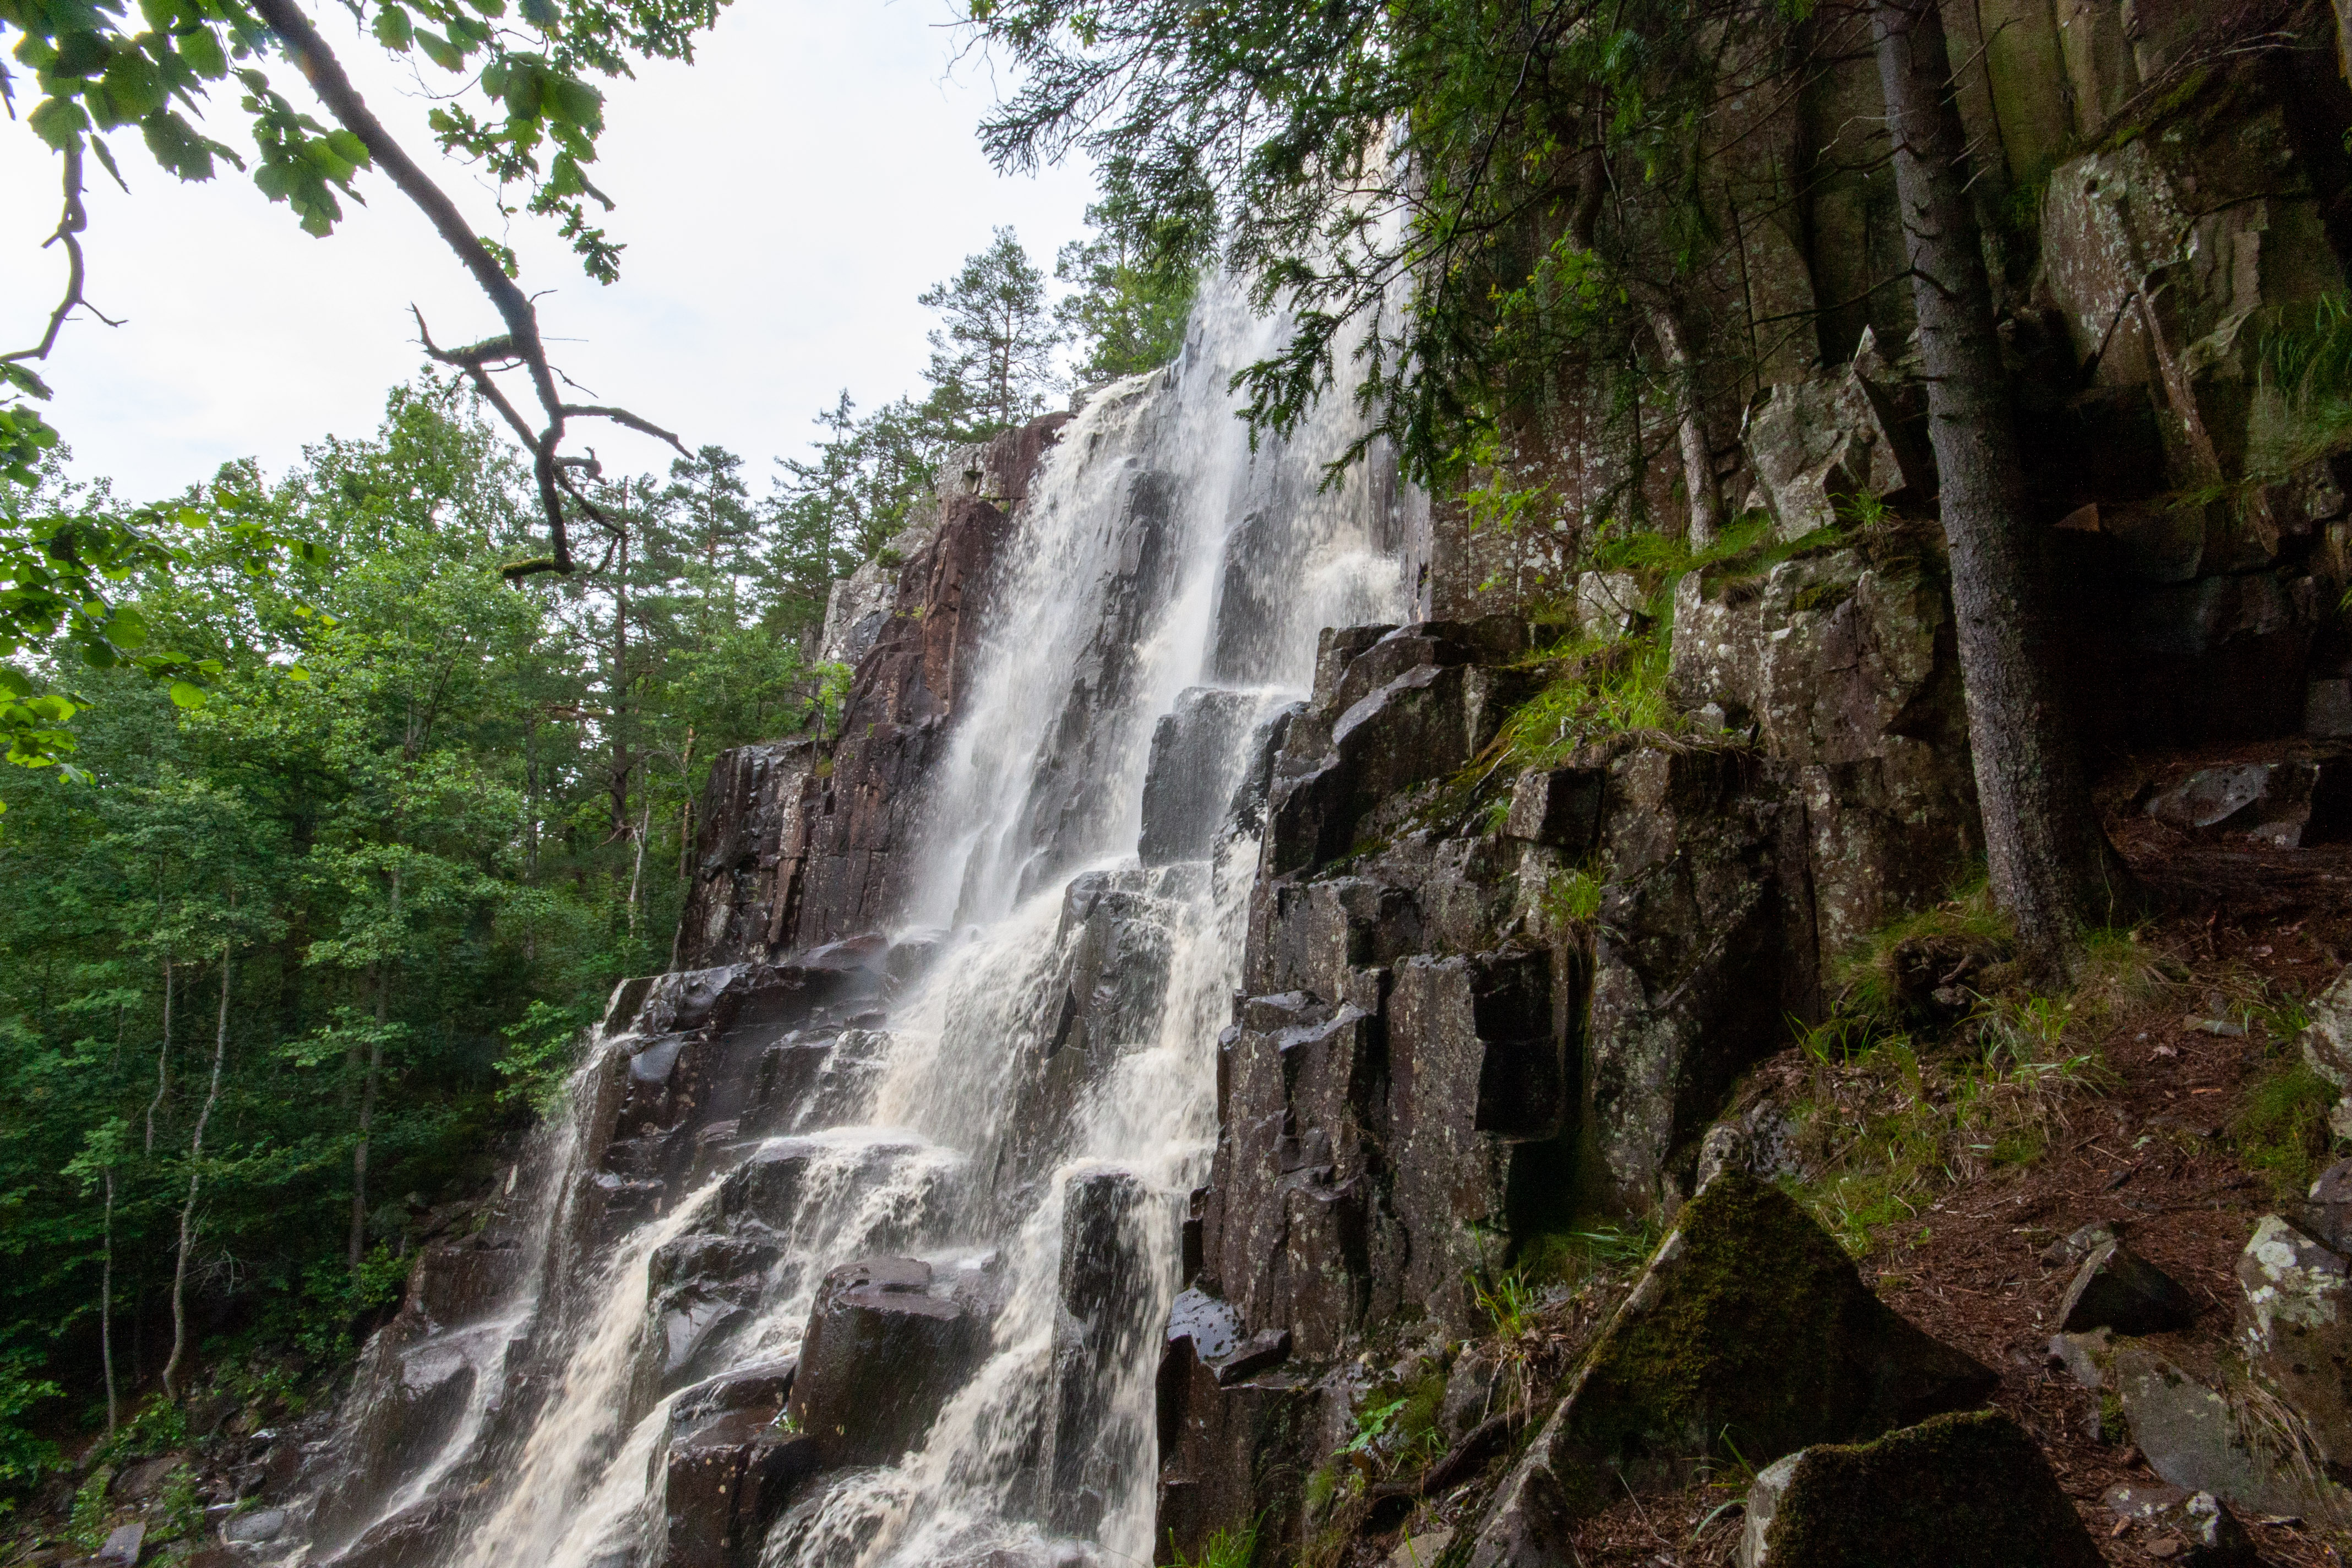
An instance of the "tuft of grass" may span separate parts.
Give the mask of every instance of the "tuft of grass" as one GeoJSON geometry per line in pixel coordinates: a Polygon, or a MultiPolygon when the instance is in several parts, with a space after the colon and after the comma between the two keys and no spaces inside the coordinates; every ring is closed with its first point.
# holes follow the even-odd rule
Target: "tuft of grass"
{"type": "Polygon", "coordinates": [[[2328,1160],[2334,1143],[2326,1116],[2340,1091],[2299,1057],[2282,1049],[2245,1089],[2228,1130],[2240,1161],[2251,1170],[2268,1178],[2280,1202],[2298,1200],[2328,1160]]]}
{"type": "Polygon", "coordinates": [[[1805,1165],[1819,1174],[1790,1185],[1794,1194],[1857,1257],[1870,1255],[1893,1227],[1913,1233],[1927,1203],[1957,1184],[2038,1161],[2055,1132],[2068,1125],[2068,1108],[2077,1095],[2103,1090],[2110,1076],[2098,1054],[2077,1044],[2088,1016],[2074,999],[2024,995],[1981,997],[1932,1054],[1912,1035],[1845,1013],[1804,1034],[1801,1043],[1815,1064],[1813,1099],[1793,1110],[1805,1165]]]}
{"type": "Polygon", "coordinates": [[[1541,901],[1545,914],[1558,925],[1570,929],[1590,927],[1597,921],[1605,891],[1605,882],[1588,869],[1577,868],[1553,872],[1547,881],[1541,901]]]}
{"type": "Polygon", "coordinates": [[[1172,1531],[1171,1538],[1171,1559],[1176,1568],[1250,1568],[1256,1554],[1257,1527],[1254,1521],[1246,1526],[1215,1531],[1204,1542],[1199,1554],[1192,1555],[1174,1550],[1172,1531]]]}
{"type": "Polygon", "coordinates": [[[1555,766],[1589,742],[1613,734],[1642,731],[1670,736],[1685,727],[1685,718],[1673,705],[1667,689],[1669,651],[1662,638],[1631,638],[1609,645],[1578,644],[1557,660],[1560,672],[1507,719],[1500,742],[1506,767],[1555,766]]]}
{"type": "Polygon", "coordinates": [[[1893,921],[1873,932],[1840,968],[1840,987],[1833,1021],[1839,1027],[1896,1030],[1915,1022],[1927,994],[1951,975],[1960,979],[2008,955],[2014,944],[2013,926],[1995,907],[1988,880],[1979,875],[1944,903],[1893,921]]]}

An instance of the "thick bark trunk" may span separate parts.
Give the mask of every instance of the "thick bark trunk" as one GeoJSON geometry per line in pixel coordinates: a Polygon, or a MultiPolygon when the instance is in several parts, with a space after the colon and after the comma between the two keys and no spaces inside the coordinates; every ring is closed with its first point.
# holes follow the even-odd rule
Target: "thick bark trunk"
{"type": "Polygon", "coordinates": [[[224,942],[221,961],[221,987],[215,1053],[212,1063],[209,1088],[192,1134],[189,1157],[190,1175],[187,1195],[181,1211],[171,1301],[173,1323],[173,1347],[161,1378],[166,1400],[177,1400],[176,1377],[186,1351],[186,1322],[184,1306],[184,1282],[194,1238],[195,1210],[200,1188],[203,1140],[208,1121],[218,1098],[227,1038],[231,975],[230,949],[224,942]]]}
{"type": "Polygon", "coordinates": [[[2028,504],[1979,226],[1966,192],[1965,135],[1954,98],[1942,20],[1933,0],[1874,0],[1874,34],[1927,380],[1973,757],[1994,896],[2014,921],[2026,957],[2039,967],[2065,973],[2079,955],[2084,927],[2113,918],[2128,896],[2128,878],[2102,831],[2089,796],[2075,730],[2055,678],[2041,549],[2028,504]]]}

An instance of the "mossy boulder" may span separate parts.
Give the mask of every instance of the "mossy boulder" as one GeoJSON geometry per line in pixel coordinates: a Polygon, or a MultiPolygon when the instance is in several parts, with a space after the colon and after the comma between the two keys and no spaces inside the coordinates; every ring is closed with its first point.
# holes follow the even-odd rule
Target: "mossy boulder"
{"type": "Polygon", "coordinates": [[[1708,1455],[1761,1465],[1812,1445],[1869,1439],[1940,1414],[1979,1406],[2000,1381],[1990,1369],[1919,1330],[1875,1299],[1831,1237],[1781,1190],[1739,1171],[1723,1172],[1687,1204],[1636,1286],[1601,1332],[1563,1399],[1499,1489],[1470,1555],[1471,1568],[1535,1568],[1564,1560],[1569,1524],[1621,1499],[1628,1484],[1682,1480],[1708,1455]]]}
{"type": "Polygon", "coordinates": [[[1941,1568],[2096,1568],[2103,1559],[2032,1438],[2006,1414],[1986,1411],[1938,1416],[1865,1444],[1811,1447],[1768,1468],[1750,1491],[1740,1568],[1906,1568],[1932,1562],[1941,1568]]]}
{"type": "Polygon", "coordinates": [[[1809,1444],[1872,1436],[1932,1415],[1978,1405],[1998,1385],[1998,1375],[1971,1357],[1930,1337],[1878,1300],[1832,1237],[1784,1192],[1743,1172],[1727,1171],[1708,1184],[1685,1209],[1634,1291],[1601,1336],[1573,1389],[1567,1429],[1580,1446],[1619,1468],[1652,1468],[1724,1450],[1727,1440],[1751,1462],[1762,1463],[1809,1444]]]}

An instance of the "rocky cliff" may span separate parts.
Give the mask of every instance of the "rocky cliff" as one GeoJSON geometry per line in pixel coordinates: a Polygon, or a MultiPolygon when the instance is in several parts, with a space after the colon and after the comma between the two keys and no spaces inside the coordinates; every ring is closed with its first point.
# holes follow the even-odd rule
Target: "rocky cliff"
{"type": "MultiPolygon", "coordinates": [[[[869,1103],[898,1009],[961,935],[905,928],[936,772],[970,706],[977,648],[1065,416],[966,455],[933,509],[835,594],[824,652],[855,670],[836,731],[730,752],[713,765],[677,970],[614,999],[548,1222],[582,1239],[567,1253],[513,1213],[421,1264],[401,1318],[376,1342],[313,1533],[345,1565],[437,1561],[451,1542],[552,1539],[480,1521],[493,1446],[415,1480],[467,1423],[526,1431],[600,1344],[621,1422],[562,1458],[543,1418],[522,1453],[551,1468],[635,1430],[661,1484],[637,1556],[667,1566],[805,1561],[884,1516],[876,1472],[947,1494],[971,1452],[1004,1458],[1002,1506],[1061,1542],[1089,1539],[1145,1489],[1159,1561],[1510,1564],[1578,1561],[1612,1508],[1736,1496],[1664,1560],[1842,1564],[1942,1550],[1955,1563],[2091,1562],[2171,1540],[2195,1562],[2250,1561],[2240,1516],[2335,1518],[2351,1443],[2336,1314],[2347,1271],[2328,1196],[2212,1235],[2235,1281],[2183,1311],[2163,1268],[2070,1222],[2054,1318],[1973,1341],[1853,1259],[1887,1219],[1824,1229],[1836,1148],[1949,1088],[1932,1058],[2015,1031],[1996,932],[1936,926],[1980,852],[1965,713],[1904,291],[1889,289],[1892,182],[1843,139],[1877,111],[1866,59],[1752,111],[1764,161],[1728,175],[1771,214],[1739,254],[1758,276],[1700,280],[1718,335],[1800,316],[1810,325],[1708,395],[1742,525],[1717,549],[1582,560],[1575,536],[1476,529],[1455,497],[1418,516],[1381,481],[1378,539],[1409,552],[1410,618],[1322,629],[1305,694],[1279,692],[1244,644],[1306,581],[1267,566],[1284,519],[1261,507],[1218,532],[1202,680],[1156,706],[1133,821],[1104,801],[1124,742],[1090,715],[1148,698],[1147,647],[1180,605],[1185,503],[1171,471],[1129,455],[1101,526],[1097,617],[1052,693],[1052,735],[1013,819],[1029,950],[943,1005],[1012,1045],[942,1082],[1002,1116],[956,1152],[896,1132],[845,1145],[835,1112],[869,1103]],[[1115,1095],[1171,1094],[1185,1027],[1214,1042],[1213,1144],[1170,1223],[1132,1170],[1055,1152],[1115,1095]],[[1821,1044],[1882,981],[1874,1041],[1899,1037],[1908,1074],[1841,1123],[1858,1058],[1821,1044]],[[2130,1441],[2166,1489],[2091,1500],[2069,1446],[2130,1441]],[[641,1338],[599,1325],[590,1258],[643,1270],[641,1338]],[[2021,1393],[2014,1344],[2054,1330],[2078,1419],[2041,1370],[2021,1393]],[[1017,1243],[974,1250],[943,1218],[953,1208],[1025,1219],[1017,1243]],[[562,1332],[513,1331],[492,1311],[529,1275],[562,1332]],[[1100,1390],[1150,1375],[1153,1430],[1129,1433],[1100,1390]],[[1013,1345],[1029,1359],[1020,1402],[977,1395],[1013,1345]],[[1034,1300],[1008,1279],[1038,1248],[1055,1258],[1034,1300]],[[1066,825],[1117,819],[1120,865],[1066,825]],[[1186,983],[1216,1002],[1210,1020],[1171,1002],[1186,983]],[[937,1433],[971,1451],[921,1468],[937,1433]],[[1173,1274],[1173,1311],[1135,1321],[1173,1274]]],[[[2352,574],[2345,466],[2263,366],[2263,342],[2345,290],[2351,99],[2332,48],[2235,52],[2208,6],[1988,4],[1948,15],[1973,63],[1962,101],[1989,158],[2004,314],[2082,721],[2116,836],[2158,897],[2199,911],[2262,887],[2315,921],[2342,921],[2352,651],[2339,604],[2352,574]]],[[[1586,499],[1672,481],[1595,444],[1548,454],[1586,499]]],[[[2211,1163],[2221,1131],[2140,1105],[2133,1134],[2211,1163]]],[[[2346,1084],[2337,1003],[2315,1016],[2312,1070],[2346,1084]]],[[[1951,1181],[1990,1180],[1995,1145],[1945,1141],[1951,1181]]],[[[2201,1000],[2200,1048],[2249,1032],[2201,1000]]],[[[2028,1099],[2046,1053],[1982,1092],[2028,1099]]],[[[2092,1115],[2088,1100],[2031,1100],[2043,1120],[2092,1115]]],[[[2079,1196],[2036,1200],[2044,1217],[2093,1218],[2079,1196]]],[[[1003,1561],[1060,1561],[1025,1535],[1003,1561]]]]}

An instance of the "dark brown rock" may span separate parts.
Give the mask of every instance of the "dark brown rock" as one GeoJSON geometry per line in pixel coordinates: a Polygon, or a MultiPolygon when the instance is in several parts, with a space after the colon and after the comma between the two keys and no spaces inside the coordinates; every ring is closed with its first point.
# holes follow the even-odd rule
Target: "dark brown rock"
{"type": "Polygon", "coordinates": [[[795,1428],[813,1438],[824,1466],[889,1463],[919,1442],[949,1396],[964,1382],[988,1349],[988,1321],[976,1304],[939,1287],[928,1264],[906,1258],[871,1258],[835,1268],[816,1293],[788,1407],[795,1428]]]}
{"type": "Polygon", "coordinates": [[[665,1530],[657,1568],[750,1568],[756,1563],[769,1526],[789,1500],[798,1484],[818,1468],[819,1447],[812,1436],[789,1432],[779,1423],[796,1370],[788,1363],[724,1375],[684,1393],[671,1410],[664,1497],[665,1530]]]}
{"type": "Polygon", "coordinates": [[[2196,1315],[2195,1302],[2174,1279],[2117,1241],[2111,1239],[2095,1247],[2084,1259],[2060,1306],[2061,1332],[2080,1333],[2104,1328],[2132,1336],[2184,1330],[2193,1325],[2196,1315]]]}

